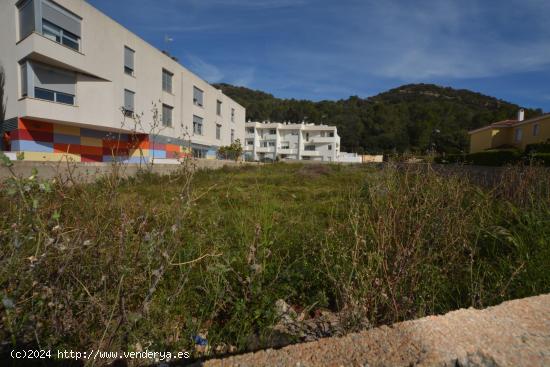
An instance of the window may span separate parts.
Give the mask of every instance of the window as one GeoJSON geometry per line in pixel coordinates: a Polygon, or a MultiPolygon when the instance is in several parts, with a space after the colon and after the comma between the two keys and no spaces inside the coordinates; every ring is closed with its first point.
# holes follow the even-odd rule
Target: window
{"type": "Polygon", "coordinates": [[[304,148],[305,151],[315,151],[316,149],[315,150],[315,145],[306,145],[304,148]]]}
{"type": "Polygon", "coordinates": [[[517,130],[516,128],[515,135],[515,141],[517,142],[521,142],[522,138],[522,130],[523,129],[519,128],[517,130]]]}
{"type": "Polygon", "coordinates": [[[217,115],[220,116],[222,115],[222,102],[219,100],[217,100],[217,107],[216,112],[217,110],[217,115]]]}
{"type": "Polygon", "coordinates": [[[23,97],[27,97],[28,95],[28,69],[26,61],[25,63],[21,64],[20,68],[21,76],[21,96],[23,97]]]}
{"type": "MultiPolygon", "coordinates": [[[[32,73],[29,74],[28,65],[22,69],[26,70],[27,78],[31,75],[32,79],[34,97],[36,98],[64,104],[74,105],[76,89],[76,75],[75,73],[40,65],[32,62],[31,69],[32,73]]],[[[28,92],[27,88],[23,88],[23,92],[28,92]]],[[[23,82],[27,83],[27,79],[23,82]]]]}
{"type": "Polygon", "coordinates": [[[334,132],[330,132],[329,135],[329,137],[334,137],[334,132]]]}
{"type": "Polygon", "coordinates": [[[124,48],[124,72],[128,75],[134,76],[134,67],[135,51],[126,46],[124,48]]]}
{"type": "Polygon", "coordinates": [[[172,82],[173,74],[170,72],[164,69],[162,71],[162,87],[163,91],[170,93],[172,93],[172,82]]]}
{"type": "Polygon", "coordinates": [[[254,144],[254,140],[247,140],[247,145],[249,146],[253,146],[254,144]]]}
{"type": "Polygon", "coordinates": [[[172,127],[172,117],[173,107],[169,106],[170,105],[163,104],[162,109],[162,122],[163,126],[172,127]]]}
{"type": "Polygon", "coordinates": [[[254,128],[246,128],[246,132],[249,134],[254,134],[254,128]]]}
{"type": "Polygon", "coordinates": [[[35,31],[35,22],[34,5],[34,1],[30,0],[22,3],[19,7],[19,39],[21,40],[25,38],[33,32],[35,31]]]}
{"type": "Polygon", "coordinates": [[[321,137],[325,137],[325,132],[323,131],[321,131],[320,135],[321,137]]]}
{"type": "Polygon", "coordinates": [[[81,18],[75,15],[69,11],[48,0],[41,0],[42,24],[42,32],[44,36],[73,49],[78,51],[80,48],[81,26],[81,18]]]}
{"type": "Polygon", "coordinates": [[[45,37],[56,42],[64,45],[78,51],[79,49],[79,37],[69,32],[46,20],[43,20],[43,30],[42,32],[45,37]]]}
{"type": "Polygon", "coordinates": [[[276,133],[276,129],[270,129],[269,132],[270,135],[275,135],[276,133]]]}
{"type": "Polygon", "coordinates": [[[203,106],[203,96],[204,92],[200,89],[196,87],[194,87],[193,94],[193,103],[198,106],[203,106]]]}
{"type": "Polygon", "coordinates": [[[202,135],[203,133],[203,119],[200,117],[194,115],[193,118],[193,133],[196,135],[202,135]]]}
{"type": "Polygon", "coordinates": [[[328,150],[331,151],[332,149],[332,145],[329,144],[328,146],[328,150]]]}
{"type": "Polygon", "coordinates": [[[134,106],[135,93],[129,90],[124,89],[124,112],[125,116],[129,117],[133,116],[135,107],[134,106]]]}
{"type": "Polygon", "coordinates": [[[217,124],[216,127],[216,139],[219,140],[221,139],[221,127],[223,127],[219,124],[217,124]]]}
{"type": "Polygon", "coordinates": [[[233,107],[231,110],[231,122],[235,122],[235,110],[233,107]]]}
{"type": "Polygon", "coordinates": [[[306,133],[306,139],[305,139],[308,143],[309,139],[309,133],[306,133]]]}
{"type": "Polygon", "coordinates": [[[233,129],[231,129],[231,143],[234,143],[235,139],[235,130],[233,129]]]}
{"type": "Polygon", "coordinates": [[[540,127],[538,123],[537,123],[533,125],[533,136],[538,136],[539,134],[540,127]]]}

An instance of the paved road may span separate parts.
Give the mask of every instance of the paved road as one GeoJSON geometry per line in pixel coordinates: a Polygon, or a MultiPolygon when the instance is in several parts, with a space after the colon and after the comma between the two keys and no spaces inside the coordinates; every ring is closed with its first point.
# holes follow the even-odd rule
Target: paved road
{"type": "Polygon", "coordinates": [[[314,342],[296,345],[277,350],[268,350],[225,359],[208,361],[203,365],[211,367],[249,366],[428,366],[550,366],[550,294],[508,302],[483,310],[465,309],[451,312],[443,316],[434,316],[375,329],[339,338],[329,338],[314,342]]]}

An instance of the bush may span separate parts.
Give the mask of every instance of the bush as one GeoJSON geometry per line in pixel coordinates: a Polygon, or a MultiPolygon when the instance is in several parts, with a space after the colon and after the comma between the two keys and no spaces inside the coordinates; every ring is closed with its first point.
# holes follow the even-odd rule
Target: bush
{"type": "Polygon", "coordinates": [[[447,154],[444,156],[438,156],[434,158],[434,162],[440,164],[441,164],[464,163],[466,156],[465,154],[447,154]]]}
{"type": "Polygon", "coordinates": [[[531,154],[530,157],[536,163],[541,163],[545,166],[550,166],[550,153],[533,153],[535,154],[531,154]]]}
{"type": "Polygon", "coordinates": [[[550,153],[550,143],[538,143],[536,144],[530,144],[526,146],[525,150],[525,154],[528,155],[534,153],[550,153]]]}
{"type": "Polygon", "coordinates": [[[518,162],[521,157],[521,153],[517,150],[489,150],[486,151],[468,154],[466,158],[466,163],[475,165],[488,166],[501,166],[518,162]]]}
{"type": "Polygon", "coordinates": [[[243,154],[243,148],[241,144],[239,139],[238,139],[234,142],[230,144],[232,145],[227,146],[223,146],[219,148],[218,153],[218,157],[222,159],[238,161],[241,157],[243,154]]]}

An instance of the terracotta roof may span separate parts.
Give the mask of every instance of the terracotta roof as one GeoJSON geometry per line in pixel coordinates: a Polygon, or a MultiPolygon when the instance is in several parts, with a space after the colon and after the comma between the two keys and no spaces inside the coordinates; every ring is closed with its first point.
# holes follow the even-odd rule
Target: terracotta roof
{"type": "Polygon", "coordinates": [[[489,125],[467,132],[470,134],[485,130],[490,128],[503,127],[512,127],[527,123],[536,121],[548,118],[550,117],[550,114],[545,114],[540,116],[526,120],[521,121],[515,120],[505,120],[493,123],[489,125]]]}

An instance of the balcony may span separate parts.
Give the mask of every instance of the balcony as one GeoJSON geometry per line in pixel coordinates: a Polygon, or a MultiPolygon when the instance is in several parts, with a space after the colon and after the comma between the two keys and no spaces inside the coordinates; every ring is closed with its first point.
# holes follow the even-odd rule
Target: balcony
{"type": "Polygon", "coordinates": [[[17,60],[28,59],[44,63],[52,66],[82,73],[104,80],[107,80],[100,75],[95,66],[91,64],[86,60],[85,55],[80,52],[60,44],[37,33],[33,33],[17,44],[17,60]]]}
{"type": "Polygon", "coordinates": [[[321,155],[319,151],[302,151],[301,154],[303,156],[310,156],[312,157],[319,156],[321,155]]]}
{"type": "Polygon", "coordinates": [[[276,140],[277,138],[277,134],[264,134],[262,138],[264,140],[276,140]]]}
{"type": "Polygon", "coordinates": [[[279,153],[277,154],[297,154],[298,152],[298,150],[296,149],[290,149],[279,148],[277,152],[279,153]]]}
{"type": "Polygon", "coordinates": [[[318,144],[325,143],[334,143],[336,142],[336,138],[334,137],[311,137],[309,140],[309,142],[318,144]]]}
{"type": "Polygon", "coordinates": [[[249,152],[254,150],[254,146],[250,145],[246,145],[246,147],[245,145],[243,149],[245,152],[249,152]]]}
{"type": "Polygon", "coordinates": [[[275,147],[257,147],[256,150],[257,153],[271,153],[275,152],[275,147]]]}

